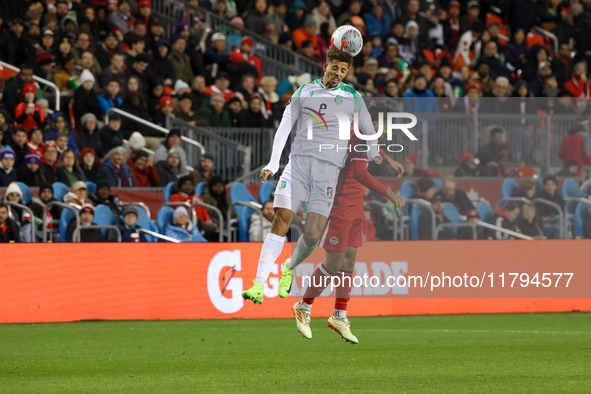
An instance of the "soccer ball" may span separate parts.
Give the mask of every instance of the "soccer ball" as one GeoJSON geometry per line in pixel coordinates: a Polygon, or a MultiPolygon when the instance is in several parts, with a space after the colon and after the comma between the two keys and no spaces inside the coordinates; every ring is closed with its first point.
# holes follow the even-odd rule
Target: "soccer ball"
{"type": "Polygon", "coordinates": [[[348,53],[354,56],[360,53],[363,45],[363,38],[361,34],[357,28],[348,25],[344,25],[337,28],[334,32],[331,38],[331,45],[340,50],[348,53]]]}

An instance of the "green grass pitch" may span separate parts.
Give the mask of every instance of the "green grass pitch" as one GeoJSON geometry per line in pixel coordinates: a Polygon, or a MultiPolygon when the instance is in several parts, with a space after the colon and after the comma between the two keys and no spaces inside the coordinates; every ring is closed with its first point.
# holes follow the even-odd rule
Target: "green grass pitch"
{"type": "Polygon", "coordinates": [[[144,393],[257,392],[308,393],[351,392],[444,393],[543,392],[591,393],[591,313],[549,314],[457,315],[351,318],[353,331],[361,341],[359,345],[348,344],[326,326],[326,319],[312,319],[313,340],[305,340],[296,330],[294,320],[156,321],[85,322],[44,324],[18,324],[0,325],[0,393],[144,393]]]}

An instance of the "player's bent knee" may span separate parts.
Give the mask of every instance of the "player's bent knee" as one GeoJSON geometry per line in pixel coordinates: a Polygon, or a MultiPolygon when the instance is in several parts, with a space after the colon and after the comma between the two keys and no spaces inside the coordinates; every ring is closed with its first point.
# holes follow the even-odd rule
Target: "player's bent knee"
{"type": "Polygon", "coordinates": [[[275,211],[275,216],[273,221],[272,226],[271,232],[277,235],[283,236],[286,235],[289,230],[291,223],[292,214],[291,210],[283,208],[276,208],[275,211]]]}

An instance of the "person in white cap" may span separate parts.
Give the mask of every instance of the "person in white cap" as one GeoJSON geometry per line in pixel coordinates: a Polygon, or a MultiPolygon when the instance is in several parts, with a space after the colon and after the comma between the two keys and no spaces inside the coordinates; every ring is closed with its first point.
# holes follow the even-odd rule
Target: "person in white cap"
{"type": "Polygon", "coordinates": [[[92,73],[88,70],[83,70],[83,71],[80,77],[80,87],[75,90],[73,109],[77,125],[83,115],[89,113],[93,114],[98,119],[102,119],[104,114],[99,102],[97,93],[95,89],[95,79],[92,73]]]}

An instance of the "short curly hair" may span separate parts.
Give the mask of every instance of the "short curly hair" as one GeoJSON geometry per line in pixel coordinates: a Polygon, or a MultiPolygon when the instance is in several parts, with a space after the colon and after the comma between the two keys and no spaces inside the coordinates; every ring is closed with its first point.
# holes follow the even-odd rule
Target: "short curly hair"
{"type": "Polygon", "coordinates": [[[345,62],[350,66],[352,65],[353,61],[353,57],[351,54],[341,51],[336,48],[332,46],[328,49],[326,57],[327,62],[335,60],[339,62],[345,62]]]}

